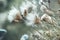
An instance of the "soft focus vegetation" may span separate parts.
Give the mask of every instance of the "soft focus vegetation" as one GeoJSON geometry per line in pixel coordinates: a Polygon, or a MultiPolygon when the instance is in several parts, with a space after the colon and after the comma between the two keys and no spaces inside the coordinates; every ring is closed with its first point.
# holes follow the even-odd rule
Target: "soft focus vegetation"
{"type": "MultiPolygon", "coordinates": [[[[6,10],[5,8],[2,13],[3,14],[0,14],[1,15],[0,18],[0,27],[6,29],[8,32],[3,40],[20,40],[20,37],[24,34],[28,34],[30,36],[29,39],[30,40],[35,40],[32,36],[31,38],[31,34],[35,34],[36,32],[37,36],[39,34],[41,39],[39,40],[60,40],[60,17],[58,17],[57,12],[58,9],[60,9],[60,6],[57,2],[57,0],[51,0],[51,2],[50,6],[51,10],[55,11],[53,12],[55,13],[51,16],[54,21],[55,19],[56,24],[52,25],[54,24],[50,24],[46,22],[42,21],[42,24],[36,26],[39,26],[37,27],[36,27],[32,28],[34,27],[29,27],[27,26],[23,23],[11,23],[7,22],[7,19],[8,11],[13,4],[19,11],[19,8],[22,2],[26,1],[24,0],[15,0],[13,1],[8,1],[8,4],[9,8],[8,6],[6,10]],[[5,10],[7,11],[4,12],[4,10],[5,10]],[[7,16],[4,16],[5,15],[7,16]],[[6,18],[5,19],[5,17],[6,17],[6,18]],[[37,35],[37,33],[38,33],[38,34],[37,35]]],[[[38,3],[39,0],[36,0],[37,2],[38,7],[37,10],[38,8],[37,13],[39,13],[40,17],[45,13],[42,13],[39,8],[40,6],[38,3]]],[[[31,1],[33,0],[28,0],[31,1]]],[[[59,14],[59,16],[60,16],[60,15],[59,14]]]]}

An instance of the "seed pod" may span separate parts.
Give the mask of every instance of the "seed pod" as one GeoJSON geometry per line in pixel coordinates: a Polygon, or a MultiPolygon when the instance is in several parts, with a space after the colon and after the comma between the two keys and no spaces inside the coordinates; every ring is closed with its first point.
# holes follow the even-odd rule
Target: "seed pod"
{"type": "Polygon", "coordinates": [[[40,18],[36,16],[35,20],[35,24],[40,24],[41,20],[40,18]]]}
{"type": "Polygon", "coordinates": [[[45,21],[49,23],[53,22],[52,21],[52,19],[49,15],[45,14],[41,17],[41,20],[45,21]]]}

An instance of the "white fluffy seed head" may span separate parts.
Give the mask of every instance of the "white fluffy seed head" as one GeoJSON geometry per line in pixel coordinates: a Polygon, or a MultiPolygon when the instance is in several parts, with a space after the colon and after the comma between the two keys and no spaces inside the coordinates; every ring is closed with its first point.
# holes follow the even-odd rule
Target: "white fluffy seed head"
{"type": "Polygon", "coordinates": [[[52,22],[52,19],[49,15],[45,14],[41,17],[41,20],[44,20],[50,23],[52,22]]]}
{"type": "Polygon", "coordinates": [[[24,2],[23,2],[21,6],[20,5],[20,9],[23,16],[24,12],[25,8],[28,12],[28,8],[32,6],[32,3],[28,1],[24,2]]]}
{"type": "Polygon", "coordinates": [[[16,15],[19,11],[14,7],[11,7],[11,10],[7,13],[9,13],[8,16],[8,21],[11,22],[15,19],[16,15]]]}
{"type": "Polygon", "coordinates": [[[35,14],[31,13],[30,13],[26,16],[27,22],[26,20],[26,25],[30,26],[34,24],[35,14]]]}
{"type": "MultiPolygon", "coordinates": [[[[36,11],[37,6],[31,2],[27,0],[25,1],[27,2],[23,2],[21,6],[20,5],[20,9],[23,16],[25,8],[27,11],[28,13],[29,11],[29,9],[30,7],[32,12],[33,10],[36,11]]],[[[30,11],[30,13],[31,13],[31,12],[30,11]]]]}

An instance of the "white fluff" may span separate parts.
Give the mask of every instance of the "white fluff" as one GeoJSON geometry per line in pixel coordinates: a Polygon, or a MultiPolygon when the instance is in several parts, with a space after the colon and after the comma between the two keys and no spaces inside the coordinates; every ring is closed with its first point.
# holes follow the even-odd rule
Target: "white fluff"
{"type": "Polygon", "coordinates": [[[20,9],[23,16],[24,12],[25,8],[28,12],[28,8],[32,5],[31,4],[28,0],[28,2],[23,2],[21,6],[20,5],[20,9]]]}
{"type": "Polygon", "coordinates": [[[49,15],[45,14],[41,17],[41,20],[46,19],[47,22],[51,23],[52,21],[52,19],[49,15]]]}
{"type": "Polygon", "coordinates": [[[32,7],[33,10],[34,10],[34,8],[36,8],[37,6],[36,6],[36,1],[34,0],[31,3],[30,1],[26,1],[26,3],[28,5],[28,7],[32,7]],[[33,2],[33,3],[32,3],[33,2]]]}
{"type": "Polygon", "coordinates": [[[20,40],[26,40],[30,37],[26,34],[22,35],[22,36],[20,40]]]}
{"type": "Polygon", "coordinates": [[[7,13],[9,13],[8,17],[8,21],[11,22],[15,19],[17,12],[20,12],[14,7],[12,7],[10,11],[7,13]]]}
{"type": "Polygon", "coordinates": [[[29,13],[26,17],[27,21],[25,21],[26,25],[29,26],[30,26],[34,25],[34,21],[36,16],[39,16],[35,13],[36,14],[32,13],[29,13]]]}
{"type": "Polygon", "coordinates": [[[20,5],[20,9],[23,16],[25,8],[26,9],[28,13],[29,6],[30,8],[31,6],[34,11],[36,9],[36,5],[32,4],[31,2],[26,0],[26,2],[23,2],[21,6],[20,5]]]}
{"type": "Polygon", "coordinates": [[[33,23],[35,16],[35,15],[31,13],[26,16],[27,22],[26,20],[26,25],[30,26],[34,24],[34,21],[33,23]]]}
{"type": "Polygon", "coordinates": [[[47,19],[51,20],[51,17],[49,15],[45,14],[41,17],[41,21],[42,20],[45,18],[49,18],[47,19]]]}

